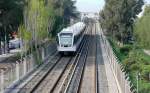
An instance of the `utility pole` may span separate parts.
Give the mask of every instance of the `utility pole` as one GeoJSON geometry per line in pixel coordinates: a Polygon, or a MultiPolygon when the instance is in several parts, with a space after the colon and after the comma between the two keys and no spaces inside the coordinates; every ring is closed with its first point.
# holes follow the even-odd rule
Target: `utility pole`
{"type": "Polygon", "coordinates": [[[137,77],[136,75],[137,81],[137,93],[139,93],[139,82],[140,74],[141,73],[137,72],[137,77]]]}
{"type": "Polygon", "coordinates": [[[137,93],[139,93],[138,90],[138,72],[136,77],[137,79],[137,93]]]}

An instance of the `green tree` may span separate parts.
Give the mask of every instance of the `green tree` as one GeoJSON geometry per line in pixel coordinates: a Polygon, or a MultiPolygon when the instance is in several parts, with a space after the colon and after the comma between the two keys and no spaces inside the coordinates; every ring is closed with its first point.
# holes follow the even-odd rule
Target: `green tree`
{"type": "MultiPolygon", "coordinates": [[[[19,25],[23,20],[23,12],[24,0],[1,0],[0,2],[0,42],[2,41],[3,43],[4,41],[4,48],[6,49],[3,49],[9,51],[8,49],[10,49],[6,47],[8,47],[8,43],[11,35],[12,35],[12,32],[17,31],[19,25]]],[[[0,47],[1,47],[1,43],[0,43],[0,47]]],[[[3,51],[5,52],[7,51],[5,51],[3,51]]]]}
{"type": "Polygon", "coordinates": [[[150,29],[149,31],[150,27],[150,6],[146,6],[144,14],[141,18],[139,18],[135,24],[134,31],[136,33],[134,33],[137,40],[138,44],[140,44],[140,46],[142,46],[144,48],[150,49],[150,29]]]}
{"type": "Polygon", "coordinates": [[[48,34],[49,34],[51,30],[49,30],[53,27],[51,26],[53,23],[54,15],[54,11],[52,6],[46,4],[45,0],[26,0],[27,4],[24,8],[24,22],[23,27],[21,24],[20,29],[21,27],[20,32],[20,33],[23,43],[24,43],[25,51],[28,51],[30,49],[31,53],[34,49],[36,53],[35,54],[36,57],[38,62],[40,62],[41,58],[41,53],[39,53],[39,47],[41,47],[45,41],[49,38],[48,34]]]}
{"type": "Polygon", "coordinates": [[[79,14],[76,9],[75,4],[76,2],[72,0],[56,0],[52,1],[50,0],[52,3],[53,7],[55,11],[55,19],[54,23],[55,23],[53,26],[52,35],[55,36],[56,34],[57,33],[64,27],[68,25],[69,23],[70,25],[70,19],[73,18],[73,19],[77,18],[79,14]]]}
{"type": "Polygon", "coordinates": [[[100,12],[101,18],[101,20],[102,28],[107,30],[108,34],[112,36],[112,37],[117,39],[119,41],[123,43],[127,43],[131,40],[129,39],[132,38],[133,34],[133,28],[134,20],[137,18],[136,15],[141,12],[142,9],[141,9],[144,3],[143,0],[105,0],[106,2],[106,4],[103,11],[100,12]]]}

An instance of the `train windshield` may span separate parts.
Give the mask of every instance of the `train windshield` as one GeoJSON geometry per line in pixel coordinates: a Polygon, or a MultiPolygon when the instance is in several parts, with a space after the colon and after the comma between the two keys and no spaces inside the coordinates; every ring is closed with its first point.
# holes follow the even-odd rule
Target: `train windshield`
{"type": "Polygon", "coordinates": [[[63,46],[71,46],[72,44],[72,36],[74,36],[70,33],[63,33],[61,34],[60,35],[60,44],[63,46]]]}

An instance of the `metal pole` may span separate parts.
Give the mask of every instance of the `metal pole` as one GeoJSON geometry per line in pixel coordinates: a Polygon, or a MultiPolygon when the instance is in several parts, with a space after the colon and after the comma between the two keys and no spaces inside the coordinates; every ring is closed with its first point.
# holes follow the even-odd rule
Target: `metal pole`
{"type": "Polygon", "coordinates": [[[42,50],[42,60],[44,60],[45,56],[44,49],[43,46],[41,50],[42,50]]]}
{"type": "Polygon", "coordinates": [[[1,83],[0,87],[1,85],[0,89],[0,93],[3,93],[4,91],[4,70],[0,70],[0,85],[1,83]]]}
{"type": "Polygon", "coordinates": [[[139,93],[138,86],[139,86],[138,83],[138,78],[139,80],[138,76],[138,72],[136,77],[137,79],[137,93],[139,93]]]}
{"type": "Polygon", "coordinates": [[[19,75],[19,63],[20,62],[16,61],[16,80],[19,80],[20,76],[19,75]]]}
{"type": "Polygon", "coordinates": [[[26,58],[24,58],[23,63],[24,75],[26,75],[27,71],[27,67],[26,58]]]}

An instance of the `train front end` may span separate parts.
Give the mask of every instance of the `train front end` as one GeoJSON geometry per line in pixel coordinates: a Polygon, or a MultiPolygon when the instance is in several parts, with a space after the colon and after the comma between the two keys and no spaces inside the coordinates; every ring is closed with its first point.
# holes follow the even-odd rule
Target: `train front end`
{"type": "Polygon", "coordinates": [[[57,50],[60,52],[75,52],[76,51],[76,47],[74,46],[73,45],[74,38],[73,33],[59,33],[58,35],[57,42],[58,40],[57,50]]]}

